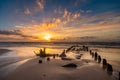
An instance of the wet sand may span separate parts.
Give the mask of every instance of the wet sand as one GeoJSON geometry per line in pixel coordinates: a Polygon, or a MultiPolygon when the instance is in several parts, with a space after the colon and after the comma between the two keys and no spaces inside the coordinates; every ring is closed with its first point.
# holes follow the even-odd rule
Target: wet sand
{"type": "Polygon", "coordinates": [[[39,58],[36,58],[29,61],[20,66],[13,72],[7,76],[6,75],[5,80],[111,80],[110,74],[109,76],[105,71],[104,71],[100,65],[101,64],[97,64],[94,60],[92,60],[91,56],[87,53],[86,53],[81,57],[83,58],[76,60],[78,59],[70,60],[72,61],[67,60],[55,59],[50,59],[50,61],[46,61],[48,60],[46,58],[42,59],[43,63],[41,64],[38,63],[39,58]],[[79,67],[75,68],[67,68],[61,67],[64,65],[69,63],[73,63],[77,65],[79,67]]]}
{"type": "Polygon", "coordinates": [[[13,50],[5,49],[0,49],[0,55],[1,55],[8,52],[12,51],[13,50]]]}

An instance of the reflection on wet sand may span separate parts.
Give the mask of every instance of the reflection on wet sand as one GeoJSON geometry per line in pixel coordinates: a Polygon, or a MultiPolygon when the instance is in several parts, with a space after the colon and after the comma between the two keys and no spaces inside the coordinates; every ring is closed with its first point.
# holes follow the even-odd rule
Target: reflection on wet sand
{"type": "MultiPolygon", "coordinates": [[[[2,73],[2,74],[0,74],[0,78],[2,78],[7,75],[16,69],[18,67],[26,62],[31,59],[25,59],[26,60],[19,61],[14,63],[10,64],[0,68],[0,73],[2,73]]],[[[32,58],[31,58],[32,59],[32,58]]]]}

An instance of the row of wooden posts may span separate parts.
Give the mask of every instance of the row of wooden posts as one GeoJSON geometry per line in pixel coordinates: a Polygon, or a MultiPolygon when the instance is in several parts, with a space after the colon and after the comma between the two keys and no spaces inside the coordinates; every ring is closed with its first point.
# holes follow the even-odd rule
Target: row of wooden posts
{"type": "MultiPolygon", "coordinates": [[[[93,59],[99,63],[103,63],[102,64],[103,69],[107,71],[108,74],[112,75],[113,73],[113,68],[111,64],[107,62],[107,61],[104,57],[102,60],[101,56],[102,55],[100,55],[96,52],[91,51],[93,50],[89,50],[88,46],[84,46],[83,44],[82,48],[81,48],[77,51],[81,51],[79,50],[84,51],[89,51],[91,56],[92,56],[93,59]]],[[[74,48],[79,46],[71,46],[71,47],[66,50],[66,52],[72,50],[74,51],[76,49],[74,48]]],[[[118,80],[120,80],[120,71],[118,74],[118,80]]]]}
{"type": "MultiPolygon", "coordinates": [[[[108,61],[104,58],[102,59],[100,55],[96,52],[93,52],[92,50],[88,50],[90,51],[90,56],[91,54],[92,58],[95,58],[93,59],[99,63],[101,63],[102,60],[102,66],[104,70],[107,70],[107,73],[111,75],[113,74],[113,68],[111,64],[107,62],[108,61]]],[[[118,80],[120,80],[120,71],[118,74],[118,80]]]]}
{"type": "MultiPolygon", "coordinates": [[[[112,75],[113,73],[113,68],[111,64],[107,62],[107,61],[104,57],[102,60],[101,56],[102,55],[100,55],[96,52],[91,51],[93,50],[89,50],[89,47],[88,46],[84,46],[83,44],[82,48],[80,48],[77,50],[74,48],[79,46],[78,45],[74,46],[72,46],[66,50],[66,52],[69,51],[73,50],[74,52],[74,50],[78,51],[90,51],[90,54],[94,60],[98,62],[98,63],[102,63],[102,65],[103,69],[107,71],[108,74],[112,75]]],[[[120,80],[120,71],[118,74],[118,80],[120,80]]],[[[65,51],[64,50],[64,52],[65,52],[65,51]]]]}
{"type": "Polygon", "coordinates": [[[92,55],[92,58],[95,58],[93,59],[99,63],[101,63],[101,60],[102,60],[102,65],[103,69],[107,69],[107,72],[110,74],[114,73],[113,72],[113,68],[111,64],[109,64],[105,58],[101,59],[101,58],[101,56],[96,52],[92,52],[92,50],[90,50],[90,55],[92,55]]]}

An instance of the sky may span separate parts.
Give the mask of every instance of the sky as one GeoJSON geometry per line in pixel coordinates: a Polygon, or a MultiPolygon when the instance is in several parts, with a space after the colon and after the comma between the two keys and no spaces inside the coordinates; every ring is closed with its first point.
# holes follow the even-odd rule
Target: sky
{"type": "Polygon", "coordinates": [[[120,0],[0,0],[0,42],[50,42],[119,42],[120,40],[120,0]]]}

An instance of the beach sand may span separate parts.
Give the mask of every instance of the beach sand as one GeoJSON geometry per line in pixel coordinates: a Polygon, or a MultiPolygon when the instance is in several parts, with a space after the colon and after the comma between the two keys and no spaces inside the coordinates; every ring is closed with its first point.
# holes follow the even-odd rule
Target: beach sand
{"type": "Polygon", "coordinates": [[[85,53],[81,59],[77,59],[69,61],[68,60],[54,59],[50,59],[50,61],[47,61],[46,58],[42,59],[43,63],[39,64],[38,62],[39,58],[35,58],[31,60],[30,60],[17,68],[17,69],[10,74],[4,79],[7,80],[111,80],[110,74],[109,76],[106,72],[106,71],[103,70],[100,64],[99,64],[93,60],[92,60],[91,56],[87,53],[85,53]],[[75,68],[69,68],[61,67],[64,65],[69,63],[73,63],[77,65],[79,67],[75,68]]]}

